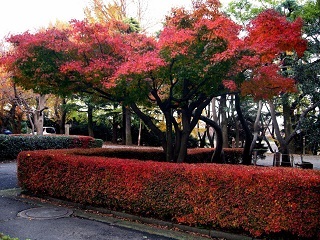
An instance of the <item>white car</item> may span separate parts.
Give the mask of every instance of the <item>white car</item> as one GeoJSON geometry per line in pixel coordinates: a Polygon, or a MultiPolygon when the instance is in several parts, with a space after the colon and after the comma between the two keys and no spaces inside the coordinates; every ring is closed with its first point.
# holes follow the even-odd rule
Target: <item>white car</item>
{"type": "Polygon", "coordinates": [[[43,127],[43,135],[56,134],[55,128],[53,127],[43,127]]]}

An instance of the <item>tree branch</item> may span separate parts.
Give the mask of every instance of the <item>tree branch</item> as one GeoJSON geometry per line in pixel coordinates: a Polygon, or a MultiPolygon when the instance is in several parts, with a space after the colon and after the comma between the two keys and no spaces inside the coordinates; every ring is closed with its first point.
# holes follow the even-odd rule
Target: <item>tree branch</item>
{"type": "Polygon", "coordinates": [[[295,136],[298,134],[297,131],[300,130],[302,121],[303,121],[306,116],[309,112],[313,110],[317,107],[320,106],[320,101],[317,102],[309,107],[310,108],[305,109],[301,115],[297,124],[294,130],[290,135],[288,139],[286,139],[286,143],[289,144],[292,140],[294,137],[295,136]]]}

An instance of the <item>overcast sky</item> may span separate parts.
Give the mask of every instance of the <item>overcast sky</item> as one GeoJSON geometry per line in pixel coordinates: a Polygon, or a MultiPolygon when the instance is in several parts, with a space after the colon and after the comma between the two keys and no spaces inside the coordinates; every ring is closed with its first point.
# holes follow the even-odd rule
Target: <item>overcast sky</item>
{"type": "MultiPolygon", "coordinates": [[[[38,29],[41,27],[46,27],[51,23],[55,23],[57,19],[64,21],[68,21],[72,19],[76,19],[80,20],[84,18],[83,10],[92,1],[88,0],[0,0],[1,11],[0,14],[0,40],[9,34],[15,34],[22,33],[26,31],[33,31],[38,29]]],[[[158,22],[160,23],[165,15],[169,12],[172,7],[181,6],[187,6],[192,0],[146,0],[148,6],[150,21],[158,22]]],[[[224,4],[231,0],[222,0],[224,4]]],[[[162,25],[158,25],[155,29],[160,27],[162,25]]]]}

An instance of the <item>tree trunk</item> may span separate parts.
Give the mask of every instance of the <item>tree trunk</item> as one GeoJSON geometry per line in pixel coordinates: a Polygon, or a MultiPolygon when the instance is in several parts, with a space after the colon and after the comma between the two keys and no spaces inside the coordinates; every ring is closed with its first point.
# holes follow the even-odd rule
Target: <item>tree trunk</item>
{"type": "Polygon", "coordinates": [[[150,130],[156,135],[160,138],[162,145],[163,148],[166,153],[166,148],[167,146],[165,134],[159,129],[157,127],[153,122],[151,118],[147,115],[142,112],[137,106],[134,102],[132,105],[131,103],[131,108],[150,130]]]}
{"type": "Polygon", "coordinates": [[[111,142],[113,143],[117,143],[117,136],[118,124],[116,120],[116,116],[114,114],[112,121],[112,138],[111,142]]]}
{"type": "MultiPolygon", "coordinates": [[[[9,117],[9,122],[11,122],[10,124],[12,127],[13,133],[16,134],[21,133],[21,129],[22,113],[16,110],[18,105],[16,101],[12,101],[11,104],[11,108],[9,112],[10,116],[9,117]]],[[[16,84],[13,84],[13,88],[15,97],[16,99],[18,96],[17,90],[16,88],[16,84]]]]}
{"type": "MultiPolygon", "coordinates": [[[[218,122],[218,118],[216,108],[216,98],[213,98],[211,102],[212,102],[212,120],[216,123],[218,122]]],[[[214,141],[215,142],[217,143],[218,139],[217,139],[218,137],[216,135],[216,131],[213,136],[213,138],[211,137],[212,140],[209,142],[211,143],[211,147],[215,147],[214,141]]],[[[220,126],[219,129],[221,130],[220,126]]],[[[223,142],[222,140],[221,143],[223,142]]]]}
{"type": "MultiPolygon", "coordinates": [[[[172,117],[171,110],[167,111],[164,112],[164,113],[166,125],[166,134],[165,132],[166,138],[166,153],[165,151],[166,157],[166,161],[169,162],[173,162],[174,160],[174,155],[173,138],[172,119],[172,117]]],[[[179,147],[176,143],[175,145],[175,148],[179,147]]]]}
{"type": "Polygon", "coordinates": [[[259,132],[259,122],[261,114],[262,106],[262,100],[260,100],[258,104],[258,109],[256,117],[254,124],[254,132],[253,137],[250,148],[250,153],[251,155],[255,147],[259,132]]]}
{"type": "Polygon", "coordinates": [[[89,103],[88,104],[88,130],[89,136],[94,137],[93,124],[93,105],[89,103]]]}
{"type": "Polygon", "coordinates": [[[113,110],[114,110],[112,114],[112,135],[111,142],[115,144],[117,143],[118,135],[118,128],[117,113],[114,111],[116,110],[118,106],[115,104],[113,104],[113,110]]]}
{"type": "Polygon", "coordinates": [[[185,161],[187,157],[187,146],[190,133],[191,132],[186,131],[182,131],[181,139],[180,144],[180,148],[179,153],[177,159],[177,163],[181,163],[185,162],[185,161]]]}
{"type": "Polygon", "coordinates": [[[182,135],[182,131],[181,131],[177,122],[175,121],[173,121],[173,125],[175,130],[175,140],[174,138],[175,142],[173,152],[173,159],[177,159],[180,151],[180,147],[181,147],[179,143],[181,142],[182,135]]]}
{"type": "Polygon", "coordinates": [[[220,124],[222,129],[223,139],[223,148],[227,148],[229,147],[228,142],[228,137],[227,118],[226,114],[227,110],[226,101],[226,95],[222,95],[220,101],[220,108],[221,120],[221,124],[220,124]]]}
{"type": "MultiPolygon", "coordinates": [[[[206,144],[206,140],[208,131],[206,131],[208,130],[204,131],[202,137],[201,135],[198,131],[198,136],[200,144],[199,143],[199,148],[205,148],[206,144]]],[[[210,128],[208,127],[210,126],[206,126],[206,129],[210,128]]]]}
{"type": "Polygon", "coordinates": [[[184,107],[186,108],[182,108],[181,112],[182,120],[182,132],[181,137],[179,154],[177,160],[178,163],[180,163],[184,162],[187,156],[187,146],[189,138],[191,131],[192,130],[190,125],[191,119],[191,115],[189,111],[188,107],[184,107]]]}
{"type": "Polygon", "coordinates": [[[218,163],[224,163],[223,152],[223,140],[222,131],[219,125],[214,121],[205,117],[201,116],[200,115],[200,120],[204,121],[207,124],[214,128],[217,141],[216,142],[216,146],[213,156],[212,154],[211,162],[218,163]]]}
{"type": "Polygon", "coordinates": [[[252,157],[250,153],[250,147],[252,140],[252,135],[250,130],[245,119],[244,118],[241,109],[240,98],[238,94],[236,94],[235,97],[235,107],[241,124],[244,130],[245,134],[245,143],[242,157],[243,159],[243,164],[246,165],[250,165],[252,160],[252,157]]]}
{"type": "Polygon", "coordinates": [[[280,129],[277,121],[276,116],[275,107],[272,101],[270,100],[269,102],[270,112],[276,137],[280,145],[279,148],[279,150],[282,155],[282,159],[281,166],[285,166],[290,167],[291,165],[288,146],[286,142],[281,135],[280,129]]]}
{"type": "Polygon", "coordinates": [[[125,126],[125,141],[126,145],[132,145],[132,139],[131,122],[131,112],[129,107],[127,105],[125,108],[125,119],[126,117],[125,126]]]}
{"type": "Polygon", "coordinates": [[[121,144],[124,145],[126,144],[126,108],[124,104],[122,104],[122,133],[121,131],[122,135],[122,139],[121,144]]]}
{"type": "MultiPolygon", "coordinates": [[[[288,94],[284,94],[282,97],[283,115],[283,120],[285,135],[285,140],[287,140],[291,134],[293,130],[292,125],[292,119],[291,106],[290,106],[288,94]]],[[[294,152],[295,151],[294,142],[290,141],[292,142],[288,143],[288,148],[290,152],[294,152]]]]}
{"type": "Polygon", "coordinates": [[[16,134],[18,133],[17,130],[16,122],[17,124],[16,118],[16,114],[17,104],[14,102],[13,102],[10,109],[9,113],[9,117],[8,121],[10,124],[12,128],[13,133],[16,134]]]}
{"type": "Polygon", "coordinates": [[[137,145],[140,146],[141,146],[141,142],[142,128],[142,121],[140,118],[139,123],[139,127],[138,138],[137,145]]]}
{"type": "Polygon", "coordinates": [[[63,99],[62,100],[62,105],[60,107],[61,114],[60,121],[60,134],[65,134],[66,132],[65,133],[65,128],[67,117],[67,111],[65,105],[66,107],[67,102],[65,98],[63,99]]]}
{"type": "Polygon", "coordinates": [[[302,112],[294,130],[290,135],[291,136],[287,136],[285,141],[287,142],[285,143],[290,143],[298,133],[302,131],[301,126],[302,123],[308,113],[313,110],[319,106],[320,106],[320,101],[317,102],[310,106],[302,112]]]}
{"type": "Polygon", "coordinates": [[[45,108],[45,105],[46,95],[39,95],[38,100],[38,104],[36,112],[34,114],[34,118],[35,126],[37,131],[37,135],[43,135],[43,112],[45,108]]]}

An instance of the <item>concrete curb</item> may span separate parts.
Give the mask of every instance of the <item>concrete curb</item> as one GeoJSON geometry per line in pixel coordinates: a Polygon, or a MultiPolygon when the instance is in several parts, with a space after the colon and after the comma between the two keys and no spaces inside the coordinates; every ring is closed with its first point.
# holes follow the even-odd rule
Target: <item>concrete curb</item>
{"type": "MultiPolygon", "coordinates": [[[[213,238],[225,239],[230,240],[252,240],[253,238],[247,236],[224,232],[215,230],[203,229],[173,223],[151,218],[147,218],[133,215],[125,213],[113,211],[111,211],[101,208],[97,208],[89,206],[88,205],[87,209],[90,210],[108,214],[112,214],[113,216],[132,220],[141,222],[142,223],[146,224],[150,224],[158,226],[166,227],[169,229],[177,229],[184,232],[194,233],[197,234],[213,238]]],[[[195,238],[199,240],[199,237],[195,238]]]]}
{"type": "Polygon", "coordinates": [[[106,223],[116,226],[128,228],[162,236],[182,240],[203,240],[212,238],[222,240],[253,240],[254,238],[242,235],[214,230],[204,229],[177,224],[156,219],[137,216],[122,212],[113,211],[103,208],[83,205],[45,196],[33,196],[22,193],[16,190],[11,193],[18,193],[15,197],[22,201],[43,206],[62,205],[65,207],[73,209],[73,216],[106,223]]]}

